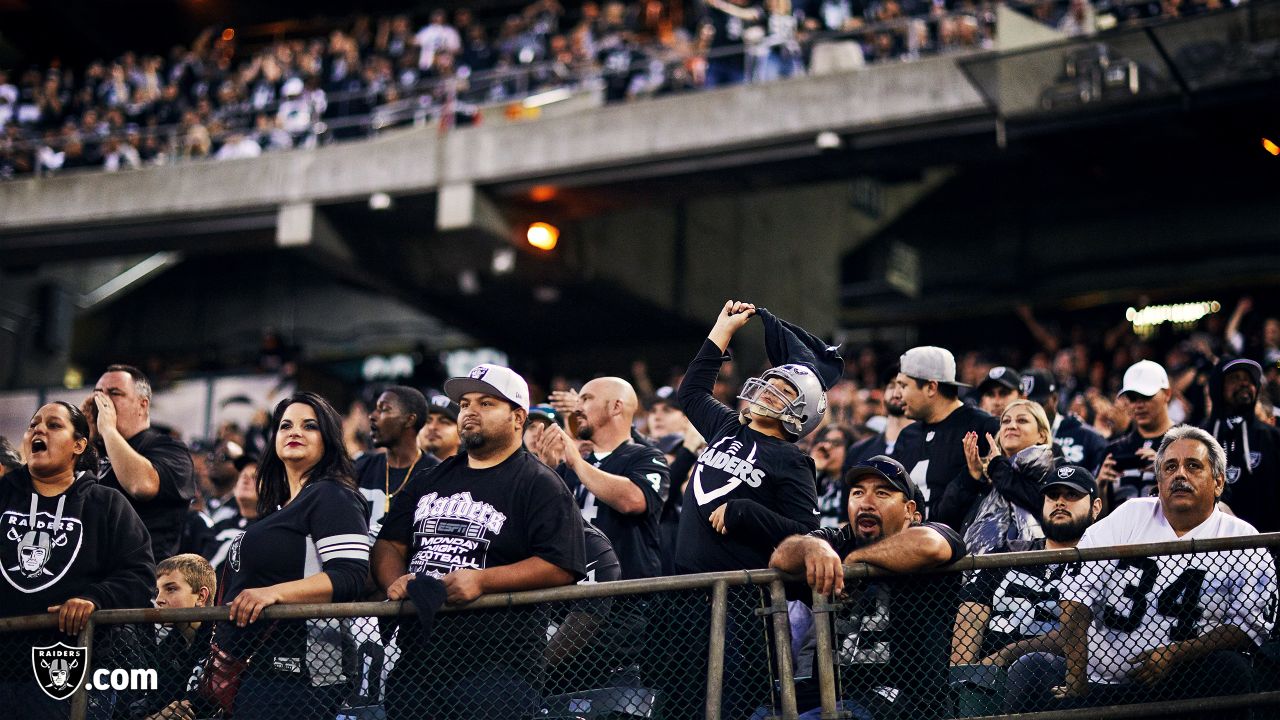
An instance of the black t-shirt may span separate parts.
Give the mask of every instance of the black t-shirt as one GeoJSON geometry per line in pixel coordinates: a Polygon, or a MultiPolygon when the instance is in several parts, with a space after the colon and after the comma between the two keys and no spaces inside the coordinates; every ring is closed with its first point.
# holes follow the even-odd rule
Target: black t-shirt
{"type": "Polygon", "coordinates": [[[676,566],[682,572],[691,573],[766,568],[773,549],[788,536],[815,530],[819,524],[813,460],[792,443],[760,432],[740,423],[738,414],[714,398],[710,392],[721,363],[728,358],[708,339],[692,361],[677,394],[688,419],[710,444],[699,454],[684,494],[676,552],[676,566]],[[725,515],[727,534],[718,533],[710,523],[710,515],[721,505],[727,505],[725,515]]]}
{"type": "MultiPolygon", "coordinates": [[[[1157,494],[1157,482],[1153,463],[1147,463],[1141,467],[1130,467],[1119,470],[1120,480],[1113,486],[1112,508],[1130,498],[1153,496],[1157,494]]],[[[1151,438],[1144,438],[1135,427],[1111,441],[1107,448],[1107,452],[1123,466],[1125,462],[1135,457],[1139,449],[1157,450],[1162,442],[1164,435],[1151,438]]]]}
{"type": "MultiPolygon", "coordinates": [[[[947,675],[951,631],[956,612],[961,578],[958,573],[885,576],[847,583],[845,592],[851,599],[834,616],[845,697],[876,693],[899,709],[895,717],[942,717],[949,706],[947,675]]],[[[842,558],[867,543],[855,537],[849,525],[842,528],[822,528],[809,534],[827,541],[842,558]]],[[[945,524],[931,522],[923,524],[941,534],[951,547],[951,563],[966,555],[965,544],[958,534],[945,524]]]]}
{"type": "Polygon", "coordinates": [[[966,516],[971,509],[968,502],[953,505],[943,501],[948,486],[967,470],[962,443],[965,434],[972,431],[978,434],[980,451],[984,456],[989,452],[985,437],[988,432],[994,436],[998,430],[998,420],[980,409],[965,405],[956,409],[940,422],[934,423],[915,422],[904,428],[897,439],[892,457],[900,462],[921,489],[926,503],[925,519],[945,523],[957,530],[962,530],[966,516]]]}
{"type": "Polygon", "coordinates": [[[189,505],[196,492],[193,465],[189,450],[180,442],[153,428],[148,428],[128,439],[128,445],[151,463],[159,476],[159,489],[156,496],[148,500],[137,500],[124,490],[114,472],[110,459],[105,452],[100,453],[99,483],[124,493],[150,533],[154,558],[157,563],[177,553],[180,537],[189,505]]]}
{"type": "Polygon", "coordinates": [[[425,474],[441,462],[433,455],[424,452],[419,459],[409,467],[401,468],[388,468],[386,453],[366,453],[355,462],[354,470],[359,490],[366,501],[370,538],[377,539],[384,516],[388,512],[392,498],[401,490],[407,486],[407,475],[411,469],[415,477],[425,474]]]}
{"type": "MultiPolygon", "coordinates": [[[[1015,641],[1045,634],[1059,625],[1060,609],[1060,591],[1057,584],[1066,573],[1079,571],[1079,563],[1057,564],[995,568],[978,571],[961,591],[960,600],[990,607],[991,611],[983,636],[979,657],[985,657],[1015,641]]],[[[1040,537],[1017,550],[1044,550],[1045,540],[1040,537]]],[[[1008,552],[1002,549],[995,552],[1008,552]]]]}
{"type": "Polygon", "coordinates": [[[593,452],[586,461],[606,473],[625,477],[642,490],[646,501],[646,510],[639,514],[627,514],[618,511],[601,501],[582,484],[574,472],[563,463],[557,470],[575,497],[585,521],[592,523],[607,536],[622,566],[623,579],[654,577],[662,575],[658,526],[664,499],[669,491],[669,468],[662,453],[655,448],[635,442],[625,442],[601,459],[593,452]]]}
{"type": "Polygon", "coordinates": [[[253,521],[241,514],[237,508],[234,515],[213,525],[210,529],[205,539],[205,543],[200,553],[211,564],[215,571],[220,576],[221,568],[229,553],[232,544],[239,535],[246,530],[253,521]]]}
{"type": "Polygon", "coordinates": [[[1107,440],[1094,430],[1086,425],[1078,418],[1072,415],[1059,416],[1056,418],[1052,441],[1061,449],[1065,463],[1081,466],[1096,474],[1106,456],[1107,440]]]}
{"type": "MultiPolygon", "coordinates": [[[[226,556],[222,604],[230,604],[243,590],[299,580],[323,570],[333,584],[332,603],[353,602],[363,589],[369,569],[370,544],[363,501],[358,493],[334,480],[309,480],[288,504],[251,524],[233,540],[226,556]]],[[[339,683],[343,678],[340,622],[330,619],[325,620],[257,622],[240,629],[229,622],[220,622],[215,631],[217,644],[238,657],[253,657],[249,672],[272,671],[305,676],[317,685],[339,683]]]]}

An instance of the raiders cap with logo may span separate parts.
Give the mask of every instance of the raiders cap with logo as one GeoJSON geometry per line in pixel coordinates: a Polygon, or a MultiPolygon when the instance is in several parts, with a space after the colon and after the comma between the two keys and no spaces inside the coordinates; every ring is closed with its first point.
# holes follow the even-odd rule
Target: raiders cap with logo
{"type": "Polygon", "coordinates": [[[998,366],[991,369],[977,388],[980,395],[995,386],[1000,386],[1016,392],[1022,392],[1023,376],[1010,367],[1004,366],[998,366]]]}
{"type": "Polygon", "coordinates": [[[1098,494],[1098,487],[1095,479],[1091,472],[1081,466],[1073,465],[1063,465],[1047,475],[1041,488],[1042,494],[1054,486],[1064,486],[1072,488],[1081,493],[1095,498],[1098,494]]]}
{"type": "Polygon", "coordinates": [[[458,404],[445,395],[435,395],[430,398],[428,410],[428,415],[433,414],[441,414],[456,422],[460,409],[458,404]]]}
{"type": "Polygon", "coordinates": [[[459,402],[466,393],[482,393],[503,399],[528,411],[530,406],[528,384],[521,376],[509,368],[487,363],[474,367],[466,377],[448,379],[444,385],[445,394],[455,402],[459,402]]]}

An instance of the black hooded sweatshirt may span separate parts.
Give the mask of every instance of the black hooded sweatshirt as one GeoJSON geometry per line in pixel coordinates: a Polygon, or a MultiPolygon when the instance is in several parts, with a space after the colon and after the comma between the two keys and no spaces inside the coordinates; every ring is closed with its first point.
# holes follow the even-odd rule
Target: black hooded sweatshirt
{"type": "Polygon", "coordinates": [[[1280,531],[1280,429],[1258,421],[1253,407],[1243,408],[1233,407],[1223,396],[1223,368],[1232,359],[1224,357],[1209,377],[1209,391],[1212,402],[1212,413],[1202,427],[1215,436],[1227,453],[1226,484],[1222,498],[1237,516],[1253,525],[1260,532],[1280,531]]]}
{"type": "MultiPolygon", "coordinates": [[[[47,608],[78,596],[92,601],[98,609],[150,607],[155,583],[150,534],[127,499],[121,492],[98,484],[89,473],[81,473],[66,492],[52,498],[36,493],[29,471],[25,466],[0,478],[0,594],[0,616],[8,617],[47,613],[47,608]]],[[[33,645],[50,645],[62,640],[74,644],[74,639],[54,630],[0,634],[0,657],[26,657],[33,645]]],[[[29,665],[9,663],[0,672],[3,679],[26,680],[32,678],[29,665]]]]}

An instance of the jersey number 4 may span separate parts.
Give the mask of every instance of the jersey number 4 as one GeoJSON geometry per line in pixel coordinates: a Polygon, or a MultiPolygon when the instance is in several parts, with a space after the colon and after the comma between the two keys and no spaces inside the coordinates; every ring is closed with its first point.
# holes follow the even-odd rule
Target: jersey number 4
{"type": "MultiPolygon", "coordinates": [[[[1202,569],[1192,568],[1186,570],[1164,589],[1156,599],[1156,612],[1175,621],[1169,632],[1170,641],[1177,642],[1197,638],[1197,625],[1203,614],[1203,610],[1200,604],[1201,591],[1206,572],[1202,569]]],[[[1156,560],[1148,557],[1120,560],[1117,569],[1121,573],[1135,568],[1141,572],[1135,582],[1131,582],[1124,588],[1123,595],[1131,601],[1131,608],[1127,614],[1109,603],[1104,606],[1102,620],[1105,627],[1123,632],[1132,632],[1138,629],[1144,621],[1150,604],[1149,599],[1159,575],[1159,568],[1156,560]]]]}

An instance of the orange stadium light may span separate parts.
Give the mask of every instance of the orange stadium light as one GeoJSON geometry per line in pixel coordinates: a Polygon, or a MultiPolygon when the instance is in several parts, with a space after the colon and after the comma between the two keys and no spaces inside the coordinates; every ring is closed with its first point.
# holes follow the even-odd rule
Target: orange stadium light
{"type": "Polygon", "coordinates": [[[1265,151],[1274,156],[1280,156],[1280,147],[1274,142],[1269,139],[1264,137],[1262,140],[1262,145],[1265,151]]]}
{"type": "Polygon", "coordinates": [[[535,222],[530,225],[527,231],[527,239],[530,245],[534,247],[545,251],[549,251],[555,248],[558,241],[559,231],[557,227],[548,223],[542,222],[535,222]]]}

